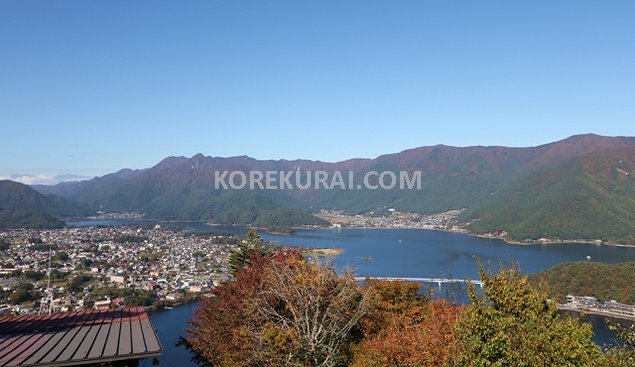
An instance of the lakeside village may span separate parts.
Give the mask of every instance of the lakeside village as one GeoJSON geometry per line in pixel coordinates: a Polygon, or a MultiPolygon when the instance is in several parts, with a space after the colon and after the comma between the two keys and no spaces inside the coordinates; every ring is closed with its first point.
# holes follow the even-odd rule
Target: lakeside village
{"type": "Polygon", "coordinates": [[[557,305],[559,309],[593,314],[597,314],[611,317],[635,320],[635,305],[623,304],[612,300],[601,302],[596,297],[586,296],[580,296],[566,295],[566,303],[557,305]]]}
{"type": "Polygon", "coordinates": [[[465,230],[459,227],[457,217],[465,209],[451,210],[441,213],[428,215],[397,211],[393,208],[386,208],[385,213],[380,213],[370,212],[366,214],[348,215],[338,210],[321,210],[315,215],[330,222],[335,228],[347,227],[370,228],[402,228],[423,229],[446,230],[458,232],[465,232],[465,230]]]}
{"type": "MultiPolygon", "coordinates": [[[[32,230],[24,229],[0,231],[0,315],[44,313],[53,312],[77,311],[87,309],[101,310],[129,306],[142,306],[155,308],[168,307],[209,295],[212,289],[223,281],[230,279],[229,256],[243,239],[231,234],[195,233],[181,229],[167,229],[156,226],[108,226],[72,227],[55,230],[32,230]]],[[[389,215],[378,217],[357,215],[347,216],[338,211],[321,211],[319,215],[328,220],[335,226],[441,229],[459,231],[455,226],[458,210],[428,216],[416,214],[395,212],[389,209],[389,215]]],[[[635,306],[611,301],[600,302],[594,297],[568,295],[564,304],[558,304],[559,309],[599,314],[611,317],[635,319],[635,306]]],[[[333,249],[301,249],[306,255],[336,256],[340,251],[319,252],[333,249]]]]}
{"type": "Polygon", "coordinates": [[[195,234],[182,230],[163,229],[159,225],[149,228],[128,226],[106,227],[73,227],[55,230],[29,230],[25,229],[0,231],[0,314],[48,313],[52,297],[52,312],[78,311],[85,309],[104,309],[128,306],[167,307],[207,295],[214,286],[229,278],[228,259],[231,251],[243,239],[229,234],[195,234]],[[48,265],[51,269],[50,280],[51,295],[49,291],[48,265]]]}

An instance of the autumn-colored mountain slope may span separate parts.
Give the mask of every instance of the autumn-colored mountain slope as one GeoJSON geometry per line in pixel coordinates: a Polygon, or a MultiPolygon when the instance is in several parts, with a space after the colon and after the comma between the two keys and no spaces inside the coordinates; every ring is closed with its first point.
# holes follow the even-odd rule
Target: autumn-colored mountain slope
{"type": "Polygon", "coordinates": [[[475,221],[468,227],[477,233],[492,232],[504,230],[515,240],[534,240],[542,238],[569,240],[574,239],[593,240],[597,239],[623,243],[635,243],[635,176],[635,148],[624,148],[592,153],[568,161],[555,167],[541,169],[531,173],[518,180],[500,193],[496,193],[465,213],[463,219],[467,221],[475,221]]]}

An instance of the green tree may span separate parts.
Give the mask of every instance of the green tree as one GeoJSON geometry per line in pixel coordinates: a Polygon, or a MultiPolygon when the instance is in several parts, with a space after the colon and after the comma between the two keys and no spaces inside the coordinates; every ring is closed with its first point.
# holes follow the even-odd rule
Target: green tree
{"type": "Polygon", "coordinates": [[[601,350],[591,341],[593,334],[590,324],[581,324],[574,318],[559,314],[554,304],[548,301],[547,294],[531,287],[526,276],[522,275],[514,264],[509,268],[500,267],[500,273],[492,273],[479,264],[481,280],[485,283],[483,293],[479,295],[474,285],[469,288],[469,294],[472,304],[466,307],[456,327],[458,345],[454,360],[455,365],[464,366],[509,366],[522,367],[545,366],[600,366],[602,357],[601,350]]]}
{"type": "Polygon", "coordinates": [[[616,332],[618,339],[622,342],[618,345],[607,348],[606,355],[605,354],[606,360],[603,366],[610,367],[635,367],[635,324],[631,324],[627,326],[616,322],[609,322],[609,327],[616,332]]]}
{"type": "Polygon", "coordinates": [[[81,262],[81,266],[84,268],[88,269],[92,265],[93,261],[94,260],[88,259],[83,259],[81,262]]]}
{"type": "Polygon", "coordinates": [[[33,289],[33,285],[24,285],[26,286],[21,286],[16,289],[9,297],[9,302],[12,304],[20,304],[24,302],[31,301],[35,299],[31,291],[33,289]]]}
{"type": "Polygon", "coordinates": [[[56,261],[60,261],[64,262],[69,260],[70,259],[69,255],[65,252],[63,251],[61,251],[57,253],[54,258],[56,261]]]}
{"type": "Polygon", "coordinates": [[[27,270],[22,273],[22,276],[31,281],[38,281],[44,278],[44,274],[43,273],[32,270],[27,270]]]}
{"type": "Polygon", "coordinates": [[[89,275],[75,275],[69,283],[68,287],[71,291],[75,292],[82,291],[87,283],[91,281],[92,277],[89,275]]]}
{"type": "Polygon", "coordinates": [[[232,251],[229,258],[230,268],[232,275],[236,276],[241,269],[247,264],[251,264],[252,258],[257,255],[262,256],[272,256],[274,252],[267,242],[257,235],[256,230],[250,227],[245,239],[238,244],[238,248],[232,251]]]}

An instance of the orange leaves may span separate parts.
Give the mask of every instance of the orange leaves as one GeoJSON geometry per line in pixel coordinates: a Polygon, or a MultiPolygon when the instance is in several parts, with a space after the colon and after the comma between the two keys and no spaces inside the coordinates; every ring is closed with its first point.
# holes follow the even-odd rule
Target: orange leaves
{"type": "Polygon", "coordinates": [[[295,253],[278,253],[271,257],[255,257],[239,272],[235,281],[226,283],[214,291],[214,298],[202,302],[192,323],[197,328],[190,332],[189,344],[213,365],[235,367],[267,366],[328,367],[428,367],[453,365],[468,366],[597,366],[601,353],[591,340],[592,333],[589,326],[583,326],[573,319],[561,317],[553,306],[548,303],[543,292],[534,290],[516,267],[499,269],[498,273],[493,274],[481,267],[481,278],[486,286],[481,294],[469,287],[472,305],[461,307],[443,300],[432,301],[420,293],[420,284],[405,282],[387,282],[368,280],[368,285],[362,288],[350,273],[339,275],[330,264],[305,261],[295,253]]]}
{"type": "Polygon", "coordinates": [[[442,301],[430,301],[424,296],[418,293],[420,287],[418,283],[369,281],[373,293],[375,306],[363,322],[364,340],[356,349],[352,366],[357,367],[390,366],[443,366],[448,363],[450,354],[455,344],[454,329],[460,310],[458,306],[442,301]]]}
{"type": "Polygon", "coordinates": [[[371,366],[446,366],[456,343],[453,329],[458,317],[460,307],[441,301],[430,302],[421,322],[408,322],[404,317],[398,317],[399,322],[393,322],[374,336],[365,340],[358,348],[352,367],[371,366]]]}
{"type": "Polygon", "coordinates": [[[225,283],[214,291],[214,298],[203,303],[192,322],[196,329],[190,332],[189,342],[193,349],[214,365],[225,366],[315,366],[332,367],[341,365],[341,361],[346,359],[345,352],[349,343],[351,331],[366,312],[367,297],[351,274],[339,275],[330,264],[306,261],[295,252],[279,252],[270,257],[253,256],[238,273],[235,281],[225,283]]]}

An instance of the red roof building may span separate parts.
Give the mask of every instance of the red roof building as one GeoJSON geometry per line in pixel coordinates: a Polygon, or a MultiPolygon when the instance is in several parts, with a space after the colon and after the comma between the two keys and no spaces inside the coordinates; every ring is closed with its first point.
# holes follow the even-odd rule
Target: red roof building
{"type": "Polygon", "coordinates": [[[141,358],[161,355],[162,349],[155,330],[144,307],[126,307],[120,309],[57,313],[49,315],[30,315],[0,318],[0,367],[11,366],[61,366],[90,365],[104,363],[111,363],[115,365],[136,365],[141,358]]]}

